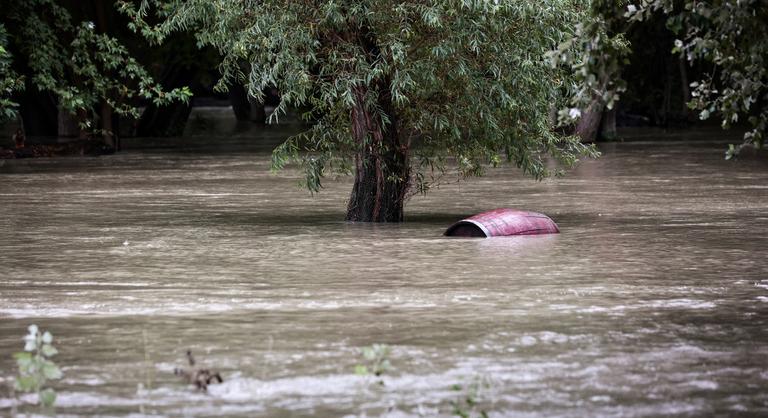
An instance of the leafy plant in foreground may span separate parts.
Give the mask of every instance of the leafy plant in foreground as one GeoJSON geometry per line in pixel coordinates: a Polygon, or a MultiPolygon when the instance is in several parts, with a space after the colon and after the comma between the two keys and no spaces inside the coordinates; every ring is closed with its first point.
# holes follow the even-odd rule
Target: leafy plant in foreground
{"type": "MultiPolygon", "coordinates": [[[[382,344],[374,344],[373,346],[362,348],[362,354],[365,360],[365,364],[360,364],[356,365],[355,370],[356,374],[363,376],[373,375],[379,377],[392,368],[389,358],[391,351],[389,346],[382,344]]],[[[383,385],[384,383],[381,379],[378,383],[383,385]]]]}
{"type": "Polygon", "coordinates": [[[61,379],[62,375],[60,368],[50,359],[59,352],[52,346],[53,338],[51,333],[47,331],[41,333],[37,325],[29,325],[28,333],[24,338],[24,351],[15,353],[14,357],[17,363],[19,373],[14,386],[15,390],[23,392],[32,392],[37,394],[39,404],[46,407],[52,406],[57,398],[54,389],[44,387],[49,380],[61,379]]]}
{"type": "Polygon", "coordinates": [[[479,377],[474,379],[468,384],[464,385],[460,384],[455,384],[450,388],[459,394],[458,399],[451,401],[452,413],[456,416],[463,418],[475,418],[473,417],[488,418],[488,413],[480,405],[482,394],[482,390],[490,388],[490,381],[479,377]]]}

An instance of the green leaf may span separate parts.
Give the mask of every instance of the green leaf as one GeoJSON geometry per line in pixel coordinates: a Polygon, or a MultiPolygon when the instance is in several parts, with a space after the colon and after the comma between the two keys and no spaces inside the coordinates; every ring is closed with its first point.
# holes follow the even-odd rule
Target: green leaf
{"type": "Polygon", "coordinates": [[[42,354],[47,357],[51,357],[57,354],[58,352],[56,348],[49,344],[44,344],[41,349],[42,354]]]}
{"type": "Polygon", "coordinates": [[[366,366],[362,365],[356,365],[355,368],[355,373],[356,375],[365,376],[370,374],[368,369],[366,366]]]}
{"type": "Polygon", "coordinates": [[[39,398],[40,404],[46,407],[50,407],[53,406],[56,400],[56,392],[52,389],[49,388],[44,390],[39,393],[39,398]]]}
{"type": "MultiPolygon", "coordinates": [[[[20,371],[27,371],[33,366],[34,362],[32,357],[30,356],[22,356],[16,359],[17,367],[18,367],[20,371]]],[[[25,354],[29,354],[31,353],[27,353],[25,354]]]]}
{"type": "Polygon", "coordinates": [[[35,389],[37,382],[36,376],[21,376],[16,378],[15,385],[15,389],[22,392],[29,392],[35,389]]]}
{"type": "Polygon", "coordinates": [[[17,361],[17,362],[21,361],[25,361],[26,362],[31,361],[33,355],[29,352],[17,352],[13,354],[13,356],[17,361]]]}
{"type": "Polygon", "coordinates": [[[52,362],[48,361],[42,367],[43,376],[48,379],[59,379],[62,377],[62,373],[58,366],[52,362]]]}

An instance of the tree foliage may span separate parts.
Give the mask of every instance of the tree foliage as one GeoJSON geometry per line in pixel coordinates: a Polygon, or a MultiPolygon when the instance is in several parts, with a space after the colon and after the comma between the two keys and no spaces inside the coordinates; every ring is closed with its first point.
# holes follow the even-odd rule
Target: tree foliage
{"type": "Polygon", "coordinates": [[[561,109],[559,113],[560,124],[569,124],[582,115],[579,109],[587,107],[591,102],[597,100],[601,105],[611,109],[627,86],[621,75],[621,70],[628,62],[627,57],[630,51],[630,45],[624,34],[626,21],[620,11],[626,6],[627,0],[590,0],[588,4],[588,12],[583,20],[578,23],[572,37],[561,43],[557,49],[548,53],[553,65],[561,65],[573,72],[576,83],[576,89],[568,94],[570,108],[561,109]]]}
{"type": "MultiPolygon", "coordinates": [[[[290,107],[305,109],[304,118],[311,123],[311,129],[284,142],[273,154],[274,169],[296,160],[306,169],[306,185],[316,192],[326,172],[347,173],[360,169],[358,157],[367,149],[377,156],[400,151],[412,162],[415,190],[426,191],[434,178],[431,174],[444,172],[448,158],[455,158],[460,176],[481,175],[485,166],[509,161],[537,179],[551,174],[546,161],[550,157],[569,167],[582,155],[595,155],[594,149],[581,144],[576,138],[556,133],[548,115],[551,107],[565,105],[565,93],[576,86],[571,71],[551,64],[544,54],[571,37],[576,23],[582,20],[586,11],[577,0],[478,1],[462,0],[416,1],[331,1],[143,0],[139,2],[122,1],[120,7],[132,20],[131,27],[156,43],[175,31],[193,30],[200,45],[213,45],[222,55],[220,88],[237,81],[246,83],[250,94],[260,99],[265,88],[276,85],[283,99],[272,118],[278,118],[290,107]],[[361,104],[369,132],[362,140],[353,133],[361,104]],[[378,140],[372,131],[377,129],[398,135],[396,141],[378,140]]],[[[412,173],[383,169],[387,181],[405,181],[412,173]]]]}
{"type": "MultiPolygon", "coordinates": [[[[18,66],[24,68],[27,82],[40,91],[52,93],[56,97],[59,107],[77,116],[84,128],[91,126],[91,121],[99,117],[94,110],[97,104],[105,102],[117,113],[138,117],[140,101],[150,101],[157,104],[165,104],[175,100],[187,101],[191,94],[187,88],[181,88],[165,91],[129,53],[124,45],[116,38],[96,31],[94,23],[88,21],[74,22],[70,11],[55,0],[32,0],[18,1],[2,0],[0,5],[4,11],[3,23],[12,28],[12,44],[17,51],[16,58],[18,66]]],[[[18,89],[18,84],[12,84],[10,89],[6,87],[6,80],[15,78],[14,73],[3,71],[3,100],[0,104],[0,113],[9,116],[13,115],[17,106],[9,93],[18,89]]],[[[0,53],[0,66],[4,66],[3,70],[9,70],[11,61],[4,46],[0,53]]]]}
{"type": "MultiPolygon", "coordinates": [[[[702,79],[690,83],[692,97],[689,107],[698,111],[700,119],[705,120],[713,116],[720,116],[722,128],[727,128],[740,121],[747,120],[752,127],[744,136],[744,143],[729,148],[726,157],[730,158],[746,145],[762,147],[768,128],[768,21],[768,2],[760,0],[718,1],[707,2],[692,0],[642,0],[635,2],[624,0],[592,0],[594,20],[578,33],[571,43],[576,43],[581,56],[573,58],[564,53],[559,54],[578,71],[586,89],[591,85],[604,88],[600,93],[608,101],[617,99],[623,88],[623,83],[619,78],[622,58],[626,53],[623,46],[615,48],[611,39],[620,40],[621,32],[633,24],[646,24],[654,15],[662,14],[666,17],[667,25],[678,37],[669,53],[680,54],[692,65],[709,66],[702,79]],[[612,39],[602,27],[607,25],[619,31],[612,39]],[[616,78],[612,85],[599,83],[605,78],[616,78]]],[[[589,95],[580,91],[574,96],[577,100],[589,95]]],[[[643,48],[634,44],[633,48],[643,48]]]]}
{"type": "Polygon", "coordinates": [[[0,24],[0,124],[15,117],[18,109],[18,104],[13,99],[13,95],[24,88],[23,78],[18,75],[11,67],[13,57],[8,50],[8,36],[4,25],[0,24]]]}
{"type": "Polygon", "coordinates": [[[741,119],[747,119],[753,128],[744,135],[744,142],[737,146],[731,146],[727,154],[727,158],[733,157],[745,145],[762,147],[768,128],[768,41],[768,2],[760,0],[718,1],[713,2],[660,0],[643,0],[638,7],[631,7],[626,14],[630,21],[644,21],[653,13],[662,12],[668,15],[668,26],[680,37],[677,41],[673,52],[683,54],[689,62],[700,61],[711,65],[711,69],[702,80],[691,83],[693,100],[689,104],[691,108],[698,110],[700,119],[707,119],[712,115],[720,115],[722,128],[727,128],[741,119]]]}

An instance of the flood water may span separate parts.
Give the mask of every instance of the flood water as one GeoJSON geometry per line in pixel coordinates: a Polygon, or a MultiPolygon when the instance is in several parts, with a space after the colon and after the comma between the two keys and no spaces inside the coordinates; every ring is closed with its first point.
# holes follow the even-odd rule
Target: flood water
{"type": "MultiPolygon", "coordinates": [[[[16,372],[11,353],[21,350],[27,325],[34,323],[53,332],[65,378],[53,384],[59,395],[55,413],[70,416],[393,416],[453,416],[455,401],[462,410],[494,416],[635,416],[768,415],[768,166],[765,159],[747,158],[736,163],[723,160],[723,141],[647,141],[604,145],[601,159],[586,162],[565,178],[534,182],[509,168],[492,171],[486,177],[444,186],[409,201],[402,225],[344,224],[343,219],[350,179],[327,179],[324,191],[313,196],[297,187],[298,172],[270,173],[268,148],[256,146],[212,153],[199,150],[128,150],[115,156],[7,161],[0,169],[0,373],[6,381],[16,372]],[[450,223],[467,215],[501,206],[549,213],[563,231],[560,235],[482,239],[445,238],[440,235],[450,223]],[[225,381],[201,394],[172,374],[190,348],[201,364],[220,371],[225,381]],[[380,378],[355,375],[355,365],[365,363],[360,349],[378,343],[391,346],[391,368],[380,378]],[[474,411],[464,400],[477,382],[474,411]]],[[[2,384],[0,391],[0,415],[8,415],[13,402],[2,384]]],[[[20,411],[37,411],[24,402],[20,411]]]]}

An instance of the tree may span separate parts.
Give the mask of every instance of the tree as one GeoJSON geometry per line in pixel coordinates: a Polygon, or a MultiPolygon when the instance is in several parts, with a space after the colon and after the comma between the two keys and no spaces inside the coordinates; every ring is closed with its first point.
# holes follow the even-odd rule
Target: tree
{"type": "Polygon", "coordinates": [[[667,24],[679,37],[672,52],[680,54],[690,62],[701,62],[710,65],[711,71],[707,72],[703,79],[691,83],[693,100],[688,105],[693,109],[698,110],[700,119],[704,120],[715,114],[720,115],[722,128],[728,128],[739,120],[747,119],[753,129],[745,133],[743,143],[729,147],[725,158],[732,158],[745,146],[762,147],[768,128],[768,41],[768,2],[763,0],[717,1],[712,2],[660,0],[643,0],[639,6],[630,6],[626,15],[630,21],[642,22],[648,20],[653,13],[664,12],[668,17],[667,24]]]}
{"type": "Polygon", "coordinates": [[[592,0],[587,3],[588,11],[586,18],[578,23],[572,37],[559,45],[557,49],[548,54],[555,65],[562,65],[572,71],[577,82],[577,88],[570,96],[570,108],[561,110],[559,120],[564,124],[575,122],[574,133],[585,142],[593,142],[597,139],[605,110],[611,111],[620,94],[625,88],[625,83],[621,77],[621,69],[626,62],[630,44],[625,39],[623,31],[626,21],[620,12],[627,0],[592,0]]]}
{"type": "MultiPolygon", "coordinates": [[[[139,107],[143,101],[159,104],[188,100],[191,94],[186,87],[165,91],[132,56],[120,41],[100,30],[90,21],[75,22],[69,9],[56,0],[30,0],[20,1],[0,0],[0,7],[4,12],[2,20],[4,29],[0,30],[0,66],[3,91],[0,100],[0,114],[9,117],[15,116],[18,106],[13,94],[20,90],[19,79],[12,67],[20,68],[26,86],[54,96],[58,102],[58,106],[76,117],[82,128],[103,135],[108,144],[114,146],[110,119],[113,112],[138,117],[139,107]],[[5,48],[5,32],[6,28],[10,34],[9,48],[5,48]],[[101,121],[101,129],[97,129],[93,121],[101,121]],[[8,53],[11,48],[14,52],[13,57],[8,53]]],[[[106,25],[101,8],[102,26],[106,25]]],[[[97,15],[101,4],[96,1],[97,15]]]]}
{"type": "MultiPolygon", "coordinates": [[[[647,116],[646,123],[663,127],[686,126],[695,119],[694,112],[687,106],[691,98],[690,94],[689,79],[696,80],[702,75],[701,65],[691,65],[682,55],[669,53],[673,48],[677,37],[667,26],[667,17],[660,12],[639,24],[626,24],[625,35],[630,44],[639,46],[632,49],[628,59],[630,63],[622,68],[621,76],[626,82],[626,91],[622,92],[619,106],[624,113],[647,116]]],[[[635,122],[642,123],[642,119],[635,118],[635,122]]]]}
{"type": "Polygon", "coordinates": [[[403,204],[411,191],[426,191],[435,176],[446,169],[448,157],[455,158],[460,176],[481,175],[485,167],[507,160],[537,179],[551,174],[546,163],[548,156],[568,167],[580,157],[597,153],[574,138],[556,133],[548,115],[551,107],[565,104],[564,92],[573,89],[571,72],[552,65],[543,55],[572,35],[574,26],[586,12],[578,0],[470,1],[466,0],[416,1],[337,1],[143,0],[138,3],[121,0],[120,9],[132,19],[131,27],[157,44],[174,31],[193,30],[200,45],[213,45],[222,55],[220,88],[243,82],[252,96],[262,101],[264,88],[275,86],[283,98],[271,118],[278,118],[289,106],[308,110],[303,115],[312,125],[306,132],[289,139],[273,152],[273,168],[280,169],[290,162],[299,162],[306,171],[305,185],[312,191],[320,190],[325,173],[354,173],[354,184],[346,212],[348,221],[403,221],[403,204]]]}
{"type": "Polygon", "coordinates": [[[0,24],[0,123],[3,123],[17,116],[18,103],[13,100],[13,95],[24,88],[23,78],[18,75],[11,67],[13,57],[7,49],[8,45],[7,33],[4,25],[0,24]]]}
{"type": "Polygon", "coordinates": [[[580,53],[576,56],[563,52],[556,55],[578,72],[585,88],[574,94],[573,105],[588,103],[598,93],[606,103],[617,100],[623,89],[623,83],[618,76],[627,51],[624,47],[612,48],[611,39],[621,40],[622,34],[631,24],[649,24],[662,13],[666,20],[666,26],[678,36],[670,50],[692,65],[707,66],[702,78],[689,84],[693,90],[684,92],[692,98],[688,105],[692,109],[698,110],[700,119],[705,120],[714,115],[720,115],[722,128],[727,128],[741,120],[747,120],[752,128],[745,133],[743,143],[729,147],[725,158],[734,157],[745,146],[762,147],[768,126],[768,41],[768,3],[764,0],[719,1],[707,2],[688,0],[638,0],[637,5],[627,0],[592,0],[593,21],[587,27],[561,47],[568,51],[574,44],[580,53]],[[608,73],[615,80],[613,85],[601,84],[608,73]]]}

